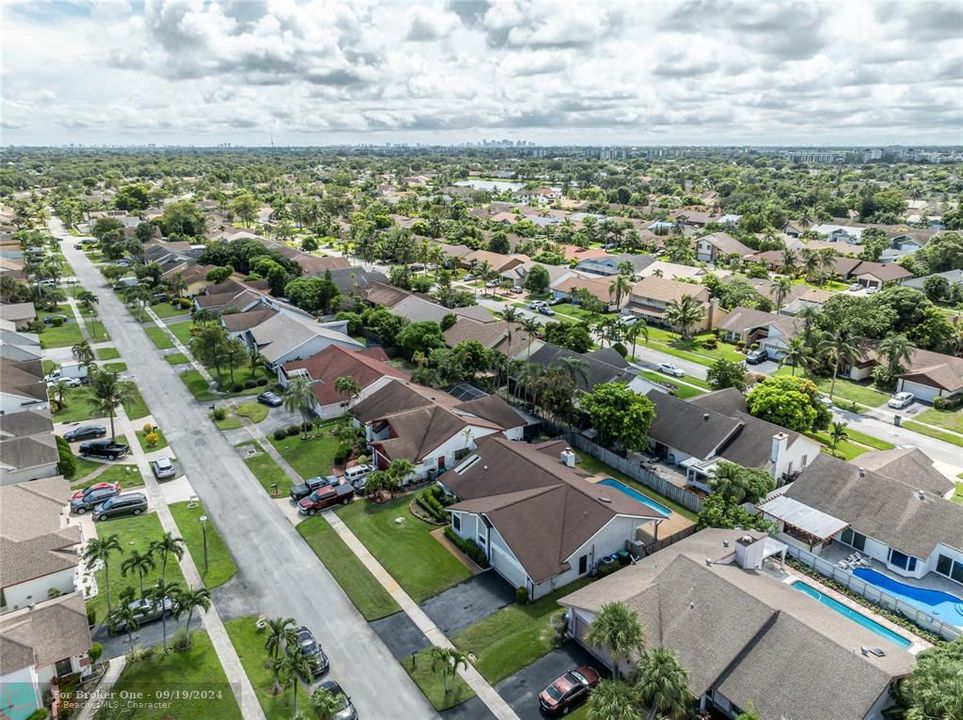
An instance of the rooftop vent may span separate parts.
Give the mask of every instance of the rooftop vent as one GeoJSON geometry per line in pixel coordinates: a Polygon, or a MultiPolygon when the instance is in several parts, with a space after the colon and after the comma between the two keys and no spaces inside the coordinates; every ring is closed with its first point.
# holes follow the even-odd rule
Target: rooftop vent
{"type": "Polygon", "coordinates": [[[925,494],[923,490],[917,490],[917,495],[920,500],[925,500],[925,494]]]}
{"type": "Polygon", "coordinates": [[[602,502],[607,503],[611,503],[612,501],[609,497],[605,496],[600,496],[598,499],[602,502]]]}
{"type": "Polygon", "coordinates": [[[707,557],[706,559],[705,557],[705,563],[707,566],[711,566],[713,564],[713,560],[712,559],[707,557]]]}
{"type": "Polygon", "coordinates": [[[710,418],[710,414],[708,413],[704,413],[703,416],[703,420],[706,422],[708,422],[710,418]]]}
{"type": "Polygon", "coordinates": [[[730,541],[728,540],[724,540],[722,541],[723,547],[728,548],[730,545],[730,541]]]}
{"type": "Polygon", "coordinates": [[[864,477],[865,475],[865,469],[862,467],[858,467],[859,477],[864,477]]]}

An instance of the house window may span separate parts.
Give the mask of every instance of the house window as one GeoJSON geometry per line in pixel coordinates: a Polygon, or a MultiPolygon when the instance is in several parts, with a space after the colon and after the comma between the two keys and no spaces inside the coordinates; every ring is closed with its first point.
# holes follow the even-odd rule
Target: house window
{"type": "Polygon", "coordinates": [[[452,527],[456,532],[460,532],[461,528],[461,523],[460,516],[456,514],[452,514],[452,527]]]}
{"type": "Polygon", "coordinates": [[[865,544],[866,536],[854,531],[850,528],[848,528],[843,531],[841,538],[842,542],[855,548],[861,551],[865,551],[865,544]]]}
{"type": "Polygon", "coordinates": [[[953,563],[953,568],[950,575],[951,579],[963,584],[963,563],[957,561],[953,563]]]}
{"type": "Polygon", "coordinates": [[[584,575],[587,571],[587,562],[588,558],[587,555],[583,555],[579,558],[578,573],[580,575],[584,575]]]}
{"type": "Polygon", "coordinates": [[[891,549],[889,563],[894,566],[911,572],[915,571],[916,563],[916,558],[905,554],[895,550],[891,549]]]}
{"type": "Polygon", "coordinates": [[[72,667],[71,658],[68,657],[57,661],[55,665],[55,671],[57,676],[60,677],[70,674],[72,671],[72,667]]]}
{"type": "Polygon", "coordinates": [[[936,566],[936,572],[945,576],[950,577],[953,561],[950,557],[940,554],[936,566]]]}

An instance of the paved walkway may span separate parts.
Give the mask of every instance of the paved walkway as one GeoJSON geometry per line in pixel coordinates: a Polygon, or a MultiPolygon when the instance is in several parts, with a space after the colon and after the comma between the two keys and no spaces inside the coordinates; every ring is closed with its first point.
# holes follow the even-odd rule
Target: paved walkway
{"type": "Polygon", "coordinates": [[[92,720],[101,706],[101,701],[111,699],[110,692],[120,676],[126,664],[126,658],[123,654],[108,661],[108,670],[95,689],[97,696],[88,700],[75,717],[76,720],[92,720]]]}
{"type": "MultiPolygon", "coordinates": [[[[400,586],[333,511],[327,511],[322,514],[339,536],[398,604],[404,612],[426,636],[433,645],[445,648],[455,648],[447,637],[400,586]]],[[[501,720],[519,720],[516,713],[484,678],[470,662],[466,668],[459,669],[459,674],[494,715],[501,720]]]]}

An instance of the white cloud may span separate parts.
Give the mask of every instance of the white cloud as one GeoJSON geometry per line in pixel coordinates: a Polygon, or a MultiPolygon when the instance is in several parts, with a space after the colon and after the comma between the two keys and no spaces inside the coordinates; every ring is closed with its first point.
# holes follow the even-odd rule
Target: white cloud
{"type": "Polygon", "coordinates": [[[3,140],[9,143],[122,142],[192,143],[277,141],[295,144],[388,141],[455,142],[497,135],[549,142],[845,143],[960,142],[963,51],[956,36],[961,13],[959,3],[838,3],[827,0],[687,0],[669,5],[621,0],[587,3],[534,0],[419,0],[410,3],[334,0],[103,0],[92,2],[11,0],[2,15],[3,140]]]}

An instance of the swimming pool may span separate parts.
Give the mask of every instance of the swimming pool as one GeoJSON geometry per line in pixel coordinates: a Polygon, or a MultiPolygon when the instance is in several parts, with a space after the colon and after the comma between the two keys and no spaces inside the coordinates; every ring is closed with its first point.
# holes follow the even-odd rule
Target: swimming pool
{"type": "Polygon", "coordinates": [[[908,648],[913,644],[910,640],[892,631],[874,620],[828,596],[801,580],[792,582],[792,587],[823,604],[883,638],[903,648],[908,648]]]}
{"type": "Polygon", "coordinates": [[[671,509],[663,505],[630,487],[613,478],[605,478],[597,484],[614,488],[667,517],[671,515],[671,509]]]}
{"type": "Polygon", "coordinates": [[[896,580],[884,574],[869,568],[856,568],[852,573],[859,578],[891,594],[896,596],[915,608],[944,622],[957,627],[963,627],[963,599],[951,594],[941,591],[916,587],[896,580]]]}

